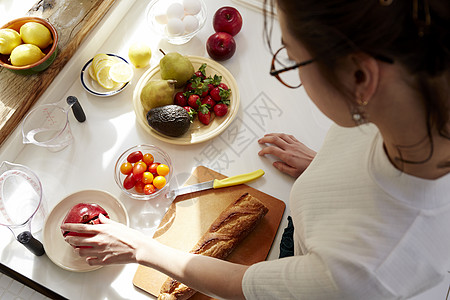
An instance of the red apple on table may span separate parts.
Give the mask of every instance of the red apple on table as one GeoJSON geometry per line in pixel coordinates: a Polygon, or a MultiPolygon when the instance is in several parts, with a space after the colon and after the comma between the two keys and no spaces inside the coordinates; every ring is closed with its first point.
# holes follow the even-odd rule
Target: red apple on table
{"type": "Polygon", "coordinates": [[[237,9],[233,7],[226,6],[218,9],[215,13],[213,17],[213,27],[216,32],[225,32],[230,34],[234,36],[241,30],[243,21],[241,15],[237,9]]]}
{"type": "Polygon", "coordinates": [[[232,35],[228,33],[224,32],[216,32],[208,38],[206,45],[207,53],[208,51],[209,56],[215,60],[226,60],[232,57],[236,50],[236,43],[232,35]]]}

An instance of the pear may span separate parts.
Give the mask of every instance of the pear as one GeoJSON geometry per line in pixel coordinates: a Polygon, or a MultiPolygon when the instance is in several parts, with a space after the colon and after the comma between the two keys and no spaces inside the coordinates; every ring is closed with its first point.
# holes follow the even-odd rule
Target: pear
{"type": "Polygon", "coordinates": [[[144,87],[141,92],[140,98],[142,105],[146,112],[147,112],[153,108],[168,105],[173,103],[173,99],[175,90],[174,86],[175,82],[174,80],[167,80],[160,79],[149,81],[144,87]]]}
{"type": "Polygon", "coordinates": [[[172,79],[177,81],[175,85],[176,89],[177,88],[183,87],[187,82],[193,75],[195,71],[193,66],[191,62],[187,57],[180,54],[176,52],[172,52],[164,55],[164,57],[160,60],[161,78],[167,80],[172,79]]]}

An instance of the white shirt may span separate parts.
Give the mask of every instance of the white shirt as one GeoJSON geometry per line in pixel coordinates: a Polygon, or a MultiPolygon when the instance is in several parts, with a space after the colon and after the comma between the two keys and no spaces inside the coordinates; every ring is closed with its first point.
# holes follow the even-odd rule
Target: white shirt
{"type": "Polygon", "coordinates": [[[354,128],[332,126],[320,151],[307,169],[296,181],[291,191],[290,204],[294,227],[295,256],[256,264],[250,267],[245,274],[242,283],[244,294],[247,299],[392,299],[405,299],[420,293],[438,284],[450,269],[450,173],[436,180],[425,180],[400,172],[390,163],[384,151],[382,138],[374,124],[354,128]]]}

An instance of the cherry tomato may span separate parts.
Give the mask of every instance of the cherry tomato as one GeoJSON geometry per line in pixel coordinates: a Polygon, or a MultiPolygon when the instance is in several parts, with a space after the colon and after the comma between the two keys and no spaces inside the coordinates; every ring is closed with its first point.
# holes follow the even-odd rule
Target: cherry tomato
{"type": "Polygon", "coordinates": [[[151,184],[153,181],[154,177],[152,173],[147,171],[142,174],[142,182],[145,184],[151,184]]]}
{"type": "Polygon", "coordinates": [[[147,196],[148,195],[155,193],[156,189],[155,188],[152,184],[146,184],[144,187],[144,192],[147,196]]]}
{"type": "Polygon", "coordinates": [[[166,180],[164,176],[156,176],[153,181],[153,185],[158,189],[162,189],[166,184],[166,180]]]}
{"type": "Polygon", "coordinates": [[[170,170],[168,166],[165,164],[159,164],[157,167],[157,171],[158,175],[165,176],[168,174],[169,174],[170,170]]]}
{"type": "Polygon", "coordinates": [[[134,187],[137,193],[144,193],[145,182],[144,184],[142,181],[138,181],[138,183],[137,181],[134,187]]]}
{"type": "Polygon", "coordinates": [[[132,172],[133,166],[131,163],[127,162],[123,163],[120,167],[120,172],[125,175],[129,175],[132,172]]]}
{"type": "Polygon", "coordinates": [[[135,163],[143,159],[143,155],[141,151],[136,151],[131,153],[130,153],[127,158],[127,161],[131,163],[135,163]]]}
{"type": "Polygon", "coordinates": [[[154,158],[152,154],[148,153],[144,154],[142,161],[147,164],[147,166],[151,165],[154,161],[154,158]]]}
{"type": "Polygon", "coordinates": [[[141,178],[143,173],[147,170],[147,166],[144,162],[140,161],[136,163],[135,163],[133,167],[133,172],[132,170],[133,175],[137,178],[141,178]]]}
{"type": "Polygon", "coordinates": [[[154,163],[150,165],[148,169],[148,171],[152,173],[153,174],[157,174],[157,168],[159,164],[160,163],[154,163]]]}
{"type": "Polygon", "coordinates": [[[125,178],[123,184],[124,188],[128,190],[134,187],[136,183],[136,179],[134,177],[132,173],[125,178]]]}

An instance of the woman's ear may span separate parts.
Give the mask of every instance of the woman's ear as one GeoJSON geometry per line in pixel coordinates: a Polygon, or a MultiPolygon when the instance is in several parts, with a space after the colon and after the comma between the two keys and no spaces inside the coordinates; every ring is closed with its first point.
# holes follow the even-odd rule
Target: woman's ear
{"type": "Polygon", "coordinates": [[[352,88],[354,95],[355,99],[360,106],[363,102],[364,105],[369,103],[375,93],[378,86],[379,80],[379,67],[378,63],[375,58],[365,53],[359,52],[351,55],[353,78],[352,88]]]}

